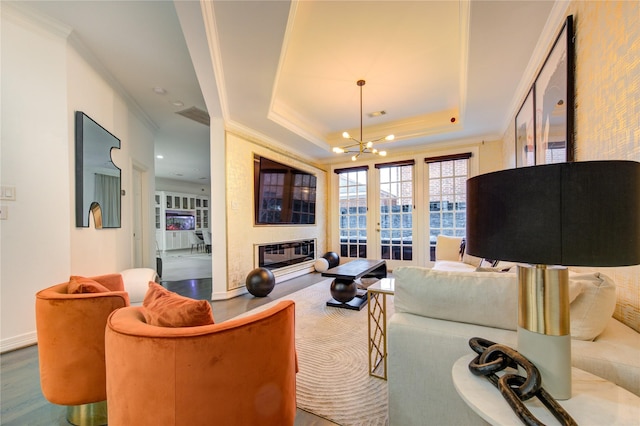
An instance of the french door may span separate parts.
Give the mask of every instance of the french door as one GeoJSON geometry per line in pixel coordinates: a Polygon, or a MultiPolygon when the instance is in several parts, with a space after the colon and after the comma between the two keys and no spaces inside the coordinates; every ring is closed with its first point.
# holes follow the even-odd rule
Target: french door
{"type": "Polygon", "coordinates": [[[410,161],[376,164],[376,191],[374,191],[375,215],[375,257],[386,260],[390,269],[405,265],[415,264],[414,241],[414,213],[415,209],[414,194],[414,161],[410,161]]]}
{"type": "Polygon", "coordinates": [[[412,161],[381,164],[376,164],[373,170],[366,166],[337,170],[339,193],[339,221],[340,256],[345,260],[360,258],[385,259],[389,268],[415,263],[414,240],[414,165],[412,161]]]}
{"type": "Polygon", "coordinates": [[[339,193],[339,230],[340,258],[368,258],[368,236],[369,232],[368,219],[368,166],[336,170],[339,177],[338,181],[339,193]]]}

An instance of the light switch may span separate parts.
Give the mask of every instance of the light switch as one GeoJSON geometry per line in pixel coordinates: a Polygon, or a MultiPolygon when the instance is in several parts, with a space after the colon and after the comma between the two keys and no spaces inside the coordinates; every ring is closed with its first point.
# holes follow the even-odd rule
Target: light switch
{"type": "Polygon", "coordinates": [[[14,200],[16,199],[15,194],[15,187],[13,186],[1,186],[0,189],[0,199],[5,200],[14,200]]]}
{"type": "Polygon", "coordinates": [[[8,218],[8,206],[4,204],[1,204],[0,207],[0,220],[7,220],[8,218]]]}

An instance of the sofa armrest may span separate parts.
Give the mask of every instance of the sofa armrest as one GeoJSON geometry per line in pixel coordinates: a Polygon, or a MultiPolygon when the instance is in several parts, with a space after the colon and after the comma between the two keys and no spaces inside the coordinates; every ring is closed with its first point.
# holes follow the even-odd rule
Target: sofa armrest
{"type": "Polygon", "coordinates": [[[513,347],[516,342],[516,332],[425,317],[408,313],[395,313],[389,321],[388,362],[389,426],[402,426],[423,425],[428,418],[428,424],[441,425],[477,425],[486,424],[479,416],[472,411],[456,392],[451,377],[451,370],[456,360],[465,355],[473,353],[468,344],[470,337],[481,337],[513,347]]]}

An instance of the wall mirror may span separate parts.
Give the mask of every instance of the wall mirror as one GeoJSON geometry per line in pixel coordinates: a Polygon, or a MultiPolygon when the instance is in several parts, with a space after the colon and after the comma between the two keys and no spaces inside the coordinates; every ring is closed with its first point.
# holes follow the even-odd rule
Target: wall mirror
{"type": "Polygon", "coordinates": [[[111,150],[120,148],[121,141],[81,111],[75,111],[75,152],[76,162],[75,166],[76,192],[76,227],[89,227],[90,214],[93,214],[96,229],[105,228],[121,228],[121,169],[114,164],[111,157],[111,150]]]}

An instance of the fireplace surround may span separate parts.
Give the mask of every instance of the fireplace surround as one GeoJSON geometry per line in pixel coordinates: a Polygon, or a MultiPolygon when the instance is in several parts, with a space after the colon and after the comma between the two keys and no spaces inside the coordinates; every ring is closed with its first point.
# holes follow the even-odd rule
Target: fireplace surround
{"type": "Polygon", "coordinates": [[[262,267],[271,270],[277,276],[297,271],[308,269],[315,262],[316,256],[316,239],[302,239],[300,240],[268,243],[255,245],[255,261],[256,267],[262,267]]]}

